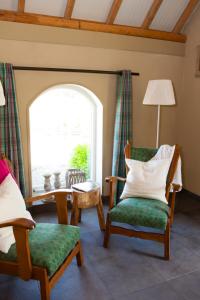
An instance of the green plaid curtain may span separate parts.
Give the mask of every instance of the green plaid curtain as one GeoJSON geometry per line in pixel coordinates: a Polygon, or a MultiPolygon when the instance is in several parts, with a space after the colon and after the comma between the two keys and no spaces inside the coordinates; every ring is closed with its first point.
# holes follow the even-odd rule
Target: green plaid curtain
{"type": "MultiPolygon", "coordinates": [[[[117,82],[117,96],[116,111],[114,133],[113,150],[112,173],[113,176],[117,176],[126,177],[124,150],[127,140],[132,141],[132,78],[131,71],[125,71],[122,71],[122,75],[118,75],[117,82]]],[[[119,183],[117,190],[116,201],[117,203],[120,195],[121,195],[123,188],[123,183],[119,183]]]]}
{"type": "Polygon", "coordinates": [[[0,151],[6,155],[11,161],[13,165],[14,173],[16,180],[20,187],[22,193],[25,197],[25,192],[24,171],[22,157],[22,150],[20,132],[18,114],[16,98],[15,86],[13,70],[11,64],[0,63],[0,78],[4,91],[6,102],[6,106],[0,106],[0,151]]]}

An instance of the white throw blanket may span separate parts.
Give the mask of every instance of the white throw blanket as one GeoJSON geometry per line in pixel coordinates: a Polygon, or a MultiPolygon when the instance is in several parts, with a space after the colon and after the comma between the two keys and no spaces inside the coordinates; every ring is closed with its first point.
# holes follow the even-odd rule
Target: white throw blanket
{"type": "MultiPolygon", "coordinates": [[[[175,146],[165,145],[161,145],[156,154],[151,160],[157,160],[169,158],[173,159],[172,158],[175,150],[175,146]]],[[[173,183],[179,185],[180,185],[179,191],[181,191],[182,187],[182,181],[181,164],[181,158],[179,157],[176,171],[174,176],[173,183]]]]}

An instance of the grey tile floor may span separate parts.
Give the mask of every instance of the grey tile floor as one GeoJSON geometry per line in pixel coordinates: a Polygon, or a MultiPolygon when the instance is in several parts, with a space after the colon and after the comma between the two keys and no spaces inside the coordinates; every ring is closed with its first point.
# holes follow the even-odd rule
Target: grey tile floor
{"type": "MultiPolygon", "coordinates": [[[[175,219],[172,230],[171,243],[171,261],[165,261],[162,259],[163,251],[162,245],[154,242],[137,239],[132,239],[120,236],[112,235],[109,249],[102,248],[103,234],[99,229],[95,210],[91,209],[84,211],[82,216],[81,231],[81,236],[84,253],[84,266],[78,268],[74,260],[52,291],[51,296],[51,300],[102,300],[119,300],[117,299],[130,300],[200,300],[200,200],[190,195],[189,193],[184,192],[179,194],[177,201],[175,219]]],[[[0,275],[0,299],[5,300],[39,300],[40,296],[38,283],[34,281],[25,282],[17,278],[8,276],[0,275]]],[[[50,208],[48,212],[33,213],[37,222],[56,222],[55,210],[50,208]]]]}

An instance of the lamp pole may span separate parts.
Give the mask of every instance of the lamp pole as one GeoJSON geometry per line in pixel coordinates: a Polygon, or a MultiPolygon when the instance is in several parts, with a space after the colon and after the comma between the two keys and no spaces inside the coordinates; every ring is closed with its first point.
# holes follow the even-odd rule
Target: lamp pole
{"type": "Polygon", "coordinates": [[[157,120],[157,128],[156,143],[156,148],[160,147],[159,146],[159,135],[160,121],[160,105],[158,105],[157,120]]]}

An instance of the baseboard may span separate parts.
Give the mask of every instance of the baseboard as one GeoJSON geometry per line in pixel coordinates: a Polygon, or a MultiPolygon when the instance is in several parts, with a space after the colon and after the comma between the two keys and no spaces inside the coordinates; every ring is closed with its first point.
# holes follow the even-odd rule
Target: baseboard
{"type": "Polygon", "coordinates": [[[37,214],[51,212],[55,212],[56,210],[56,203],[50,202],[43,203],[41,200],[40,202],[27,208],[32,215],[37,214]]]}
{"type": "MultiPolygon", "coordinates": [[[[51,202],[47,203],[43,203],[41,202],[38,204],[28,208],[29,211],[33,214],[43,213],[48,212],[52,212],[56,211],[56,204],[51,202]]],[[[189,191],[185,189],[181,189],[183,190],[180,193],[180,197],[182,193],[184,195],[194,199],[200,201],[200,196],[189,191]]],[[[109,201],[109,196],[107,195],[102,195],[102,201],[103,203],[108,205],[109,201]]],[[[179,193],[177,193],[177,200],[181,199],[181,196],[179,199],[179,193]]],[[[179,202],[181,201],[177,201],[179,202]]],[[[68,208],[70,208],[69,206],[68,208]]]]}
{"type": "Polygon", "coordinates": [[[106,204],[109,202],[109,196],[103,195],[102,196],[102,202],[106,204]]]}
{"type": "MultiPolygon", "coordinates": [[[[183,188],[181,192],[179,193],[177,193],[177,199],[179,194],[183,194],[188,195],[188,197],[195,199],[200,201],[200,196],[191,192],[192,191],[188,191],[188,190],[183,188]]],[[[103,203],[108,204],[109,202],[109,196],[105,195],[102,195],[102,201],[103,203]]]]}
{"type": "MultiPolygon", "coordinates": [[[[56,212],[56,203],[54,202],[46,202],[38,201],[37,203],[27,208],[30,212],[32,214],[37,214],[51,212],[56,212]]],[[[104,204],[108,204],[109,200],[109,196],[106,196],[102,195],[102,201],[104,204]]],[[[71,209],[71,203],[68,203],[68,209],[71,209]]]]}
{"type": "Polygon", "coordinates": [[[182,191],[182,193],[184,193],[191,197],[200,201],[200,195],[198,195],[190,191],[188,191],[188,190],[183,188],[182,191]]]}

